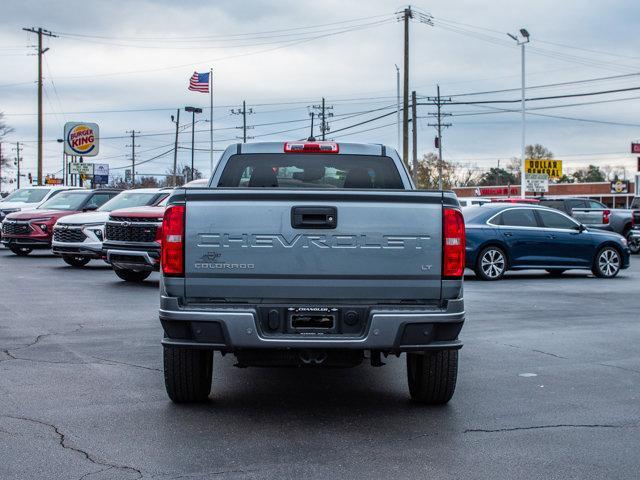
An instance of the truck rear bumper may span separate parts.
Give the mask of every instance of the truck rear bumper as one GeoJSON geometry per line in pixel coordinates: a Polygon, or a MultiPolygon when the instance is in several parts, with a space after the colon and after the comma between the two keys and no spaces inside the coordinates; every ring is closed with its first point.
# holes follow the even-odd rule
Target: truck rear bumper
{"type": "Polygon", "coordinates": [[[313,335],[298,334],[278,335],[264,334],[259,326],[257,308],[238,308],[186,309],[180,307],[176,298],[162,296],[159,316],[165,332],[163,344],[167,345],[230,351],[245,349],[351,349],[396,352],[447,349],[458,349],[463,346],[457,336],[463,324],[465,316],[463,299],[449,300],[446,309],[399,309],[371,308],[363,335],[349,336],[339,334],[313,335]]]}

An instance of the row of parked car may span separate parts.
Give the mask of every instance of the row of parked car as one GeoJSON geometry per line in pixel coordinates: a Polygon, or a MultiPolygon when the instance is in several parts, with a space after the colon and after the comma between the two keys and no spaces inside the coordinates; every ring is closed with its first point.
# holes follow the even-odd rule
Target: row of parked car
{"type": "MultiPolygon", "coordinates": [[[[142,188],[123,191],[109,188],[88,190],[77,187],[43,187],[19,189],[0,202],[1,242],[16,255],[25,256],[37,249],[49,249],[69,265],[82,268],[93,259],[102,259],[111,265],[117,276],[126,281],[139,282],[147,278],[153,270],[158,270],[160,257],[160,230],[166,201],[172,188],[142,188]]],[[[189,186],[203,185],[207,180],[194,180],[189,186]]]]}
{"type": "Polygon", "coordinates": [[[500,280],[508,270],[542,269],[553,275],[560,275],[570,269],[590,269],[596,277],[613,278],[622,270],[629,267],[631,252],[628,239],[640,236],[640,230],[632,229],[627,237],[605,229],[587,226],[564,212],[535,203],[488,203],[463,208],[466,231],[466,267],[474,270],[477,277],[483,280],[500,280]]]}
{"type": "MultiPolygon", "coordinates": [[[[499,280],[508,270],[543,269],[557,276],[569,269],[591,269],[597,277],[613,277],[629,265],[629,253],[640,252],[640,209],[611,210],[599,202],[579,198],[511,200],[506,202],[476,199],[461,199],[467,230],[466,264],[482,280],[499,280]]],[[[171,188],[143,188],[124,191],[113,189],[84,190],[79,187],[29,187],[15,192],[0,202],[1,242],[16,255],[24,256],[36,249],[50,249],[70,266],[83,267],[93,259],[102,259],[110,264],[118,277],[129,282],[141,282],[160,267],[160,229],[166,204],[171,188]]],[[[196,180],[187,185],[204,186],[207,180],[196,180]]]]}
{"type": "Polygon", "coordinates": [[[520,199],[521,198],[498,199],[473,197],[460,199],[461,206],[472,206],[495,202],[504,203],[521,203],[532,204],[550,208],[561,211],[588,227],[618,233],[626,238],[631,253],[635,254],[640,252],[640,236],[638,228],[640,228],[640,197],[635,197],[628,209],[611,209],[602,203],[593,199],[577,197],[548,198],[543,197],[520,199]]]}

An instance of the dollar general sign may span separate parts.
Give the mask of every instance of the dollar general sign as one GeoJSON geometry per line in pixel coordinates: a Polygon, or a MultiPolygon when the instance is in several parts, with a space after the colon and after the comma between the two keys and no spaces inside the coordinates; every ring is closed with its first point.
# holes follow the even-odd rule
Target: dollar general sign
{"type": "Polygon", "coordinates": [[[528,159],[525,162],[525,168],[526,174],[547,174],[551,178],[558,178],[562,177],[562,160],[528,159]]]}

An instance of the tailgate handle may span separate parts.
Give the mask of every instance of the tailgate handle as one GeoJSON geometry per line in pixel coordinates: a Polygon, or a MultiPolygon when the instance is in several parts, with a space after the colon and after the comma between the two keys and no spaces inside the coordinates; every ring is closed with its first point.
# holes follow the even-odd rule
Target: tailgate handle
{"type": "Polygon", "coordinates": [[[302,229],[306,228],[317,229],[335,229],[337,225],[337,207],[299,206],[291,208],[291,223],[293,228],[302,229]]]}

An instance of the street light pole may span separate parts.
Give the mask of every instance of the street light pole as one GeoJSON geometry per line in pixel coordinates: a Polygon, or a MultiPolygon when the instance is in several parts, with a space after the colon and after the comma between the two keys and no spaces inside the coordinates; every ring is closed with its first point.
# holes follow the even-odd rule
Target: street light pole
{"type": "Polygon", "coordinates": [[[192,129],[191,162],[190,181],[194,179],[194,148],[195,140],[194,142],[195,136],[195,113],[202,113],[202,108],[188,106],[184,108],[186,112],[192,112],[192,129]]]}
{"type": "Polygon", "coordinates": [[[396,96],[397,104],[396,108],[397,126],[397,133],[398,137],[397,144],[398,151],[401,151],[402,147],[402,135],[401,118],[400,111],[401,113],[400,101],[401,103],[400,94],[400,70],[396,63],[395,67],[396,69],[396,96]]]}
{"type": "Polygon", "coordinates": [[[525,93],[526,89],[525,82],[525,46],[530,40],[530,33],[525,29],[521,27],[520,33],[522,40],[516,36],[518,35],[506,34],[511,38],[521,47],[521,158],[520,173],[521,177],[520,182],[520,188],[521,198],[526,198],[526,192],[525,166],[526,134],[526,104],[525,93]]]}

